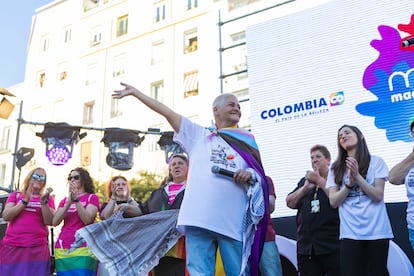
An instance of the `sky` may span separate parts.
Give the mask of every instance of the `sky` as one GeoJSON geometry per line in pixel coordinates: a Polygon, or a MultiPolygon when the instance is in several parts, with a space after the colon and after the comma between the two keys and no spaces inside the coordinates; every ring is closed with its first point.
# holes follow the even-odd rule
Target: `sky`
{"type": "Polygon", "coordinates": [[[32,17],[35,13],[36,9],[46,4],[53,2],[53,0],[13,0],[9,1],[5,0],[0,0],[0,87],[6,88],[24,81],[26,58],[26,50],[31,28],[32,17]]]}

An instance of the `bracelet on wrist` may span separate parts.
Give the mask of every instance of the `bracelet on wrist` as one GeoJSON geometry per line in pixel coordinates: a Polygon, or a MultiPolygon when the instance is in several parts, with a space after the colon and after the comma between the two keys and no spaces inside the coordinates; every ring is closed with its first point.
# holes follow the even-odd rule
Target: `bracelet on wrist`
{"type": "Polygon", "coordinates": [[[126,203],[123,209],[124,213],[125,212],[128,210],[129,204],[130,203],[126,203]]]}
{"type": "Polygon", "coordinates": [[[345,184],[345,187],[350,190],[353,190],[353,186],[351,186],[347,184],[345,184]]]}
{"type": "Polygon", "coordinates": [[[73,199],[71,200],[75,202],[75,203],[79,202],[79,198],[75,198],[77,199],[73,199]]]}
{"type": "Polygon", "coordinates": [[[20,202],[24,205],[27,206],[28,204],[29,203],[25,200],[23,199],[22,198],[20,202]]]}
{"type": "Polygon", "coordinates": [[[41,201],[41,205],[47,205],[48,204],[48,200],[44,200],[46,201],[41,201]]]}
{"type": "Polygon", "coordinates": [[[132,203],[133,201],[133,199],[131,198],[126,202],[128,203],[132,203]]]}

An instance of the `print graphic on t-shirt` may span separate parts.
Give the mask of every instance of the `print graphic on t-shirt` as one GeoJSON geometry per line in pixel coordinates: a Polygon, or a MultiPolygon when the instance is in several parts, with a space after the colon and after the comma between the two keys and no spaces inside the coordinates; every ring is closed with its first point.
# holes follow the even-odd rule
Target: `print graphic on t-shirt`
{"type": "Polygon", "coordinates": [[[213,147],[211,154],[211,158],[210,160],[216,164],[220,164],[225,166],[227,168],[231,168],[235,169],[236,165],[234,161],[235,157],[235,154],[233,150],[230,146],[224,147],[222,145],[218,145],[218,146],[215,150],[213,147]]]}

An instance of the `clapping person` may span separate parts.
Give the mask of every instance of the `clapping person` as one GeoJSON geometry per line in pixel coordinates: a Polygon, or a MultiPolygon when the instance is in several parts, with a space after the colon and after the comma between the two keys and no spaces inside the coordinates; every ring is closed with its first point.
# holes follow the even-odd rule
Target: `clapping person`
{"type": "Polygon", "coordinates": [[[339,217],[337,208],[332,208],[329,201],[329,191],[326,187],[326,181],[331,160],[331,156],[329,151],[325,146],[317,144],[311,147],[310,152],[310,158],[312,169],[305,172],[305,176],[300,179],[296,187],[286,198],[287,207],[297,210],[296,218],[297,234],[297,255],[298,271],[300,275],[323,276],[336,276],[340,275],[339,262],[339,217]]]}
{"type": "Polygon", "coordinates": [[[129,183],[124,176],[113,176],[107,185],[107,194],[109,201],[103,204],[101,209],[100,216],[101,219],[104,220],[108,218],[115,213],[114,212],[117,205],[122,204],[128,204],[126,206],[133,205],[138,206],[138,204],[131,196],[131,188],[129,183]]]}
{"type": "Polygon", "coordinates": [[[340,224],[340,261],[341,275],[369,275],[384,276],[388,275],[387,265],[389,242],[393,237],[393,233],[384,202],[384,190],[385,182],[388,178],[388,169],[385,162],[381,157],[370,154],[365,138],[360,130],[356,126],[344,125],[338,129],[337,139],[338,153],[335,161],[330,168],[326,185],[329,190],[329,199],[332,206],[339,208],[340,224]]]}
{"type": "Polygon", "coordinates": [[[56,269],[57,275],[96,275],[98,261],[90,252],[85,244],[73,251],[68,251],[75,239],[75,232],[79,229],[94,222],[99,209],[99,199],[95,192],[94,184],[90,175],[85,169],[79,167],[74,169],[70,172],[67,180],[69,184],[67,197],[61,201],[53,219],[53,225],[57,227],[63,220],[63,225],[61,231],[55,244],[55,251],[56,269]]]}
{"type": "Polygon", "coordinates": [[[39,275],[43,276],[50,275],[50,252],[48,244],[48,230],[47,225],[51,225],[55,209],[54,200],[50,194],[52,191],[51,187],[46,189],[46,171],[42,168],[35,168],[29,172],[24,180],[22,190],[11,193],[7,200],[4,210],[2,214],[3,219],[9,222],[5,235],[0,246],[0,275],[39,275]]]}

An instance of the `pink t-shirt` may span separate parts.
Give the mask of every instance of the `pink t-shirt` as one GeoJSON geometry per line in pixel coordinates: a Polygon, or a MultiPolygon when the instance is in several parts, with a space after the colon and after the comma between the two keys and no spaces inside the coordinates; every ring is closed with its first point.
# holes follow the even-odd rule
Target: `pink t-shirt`
{"type": "MultiPolygon", "coordinates": [[[[62,228],[57,241],[55,245],[56,248],[62,248],[67,249],[71,247],[71,245],[75,240],[75,234],[77,230],[85,226],[85,225],[80,218],[77,212],[76,206],[73,201],[67,212],[64,219],[64,224],[62,228]]],[[[99,211],[99,197],[95,194],[89,194],[87,193],[79,197],[79,200],[83,207],[86,208],[88,204],[92,204],[96,206],[99,211]]],[[[62,208],[66,202],[66,197],[60,203],[58,208],[62,208]]]]}
{"type": "MultiPolygon", "coordinates": [[[[41,210],[40,197],[33,197],[19,215],[16,216],[13,220],[9,221],[5,236],[3,239],[3,243],[13,246],[24,246],[26,247],[43,245],[48,243],[48,227],[43,223],[43,219],[41,210]]],[[[20,192],[14,192],[7,198],[6,204],[10,203],[21,204],[20,201],[26,197],[20,192]]],[[[54,198],[50,195],[48,206],[55,210],[54,198]]]]}
{"type": "Polygon", "coordinates": [[[170,183],[168,186],[169,206],[170,205],[172,205],[177,195],[181,190],[181,188],[185,185],[182,183],[170,183]]]}

